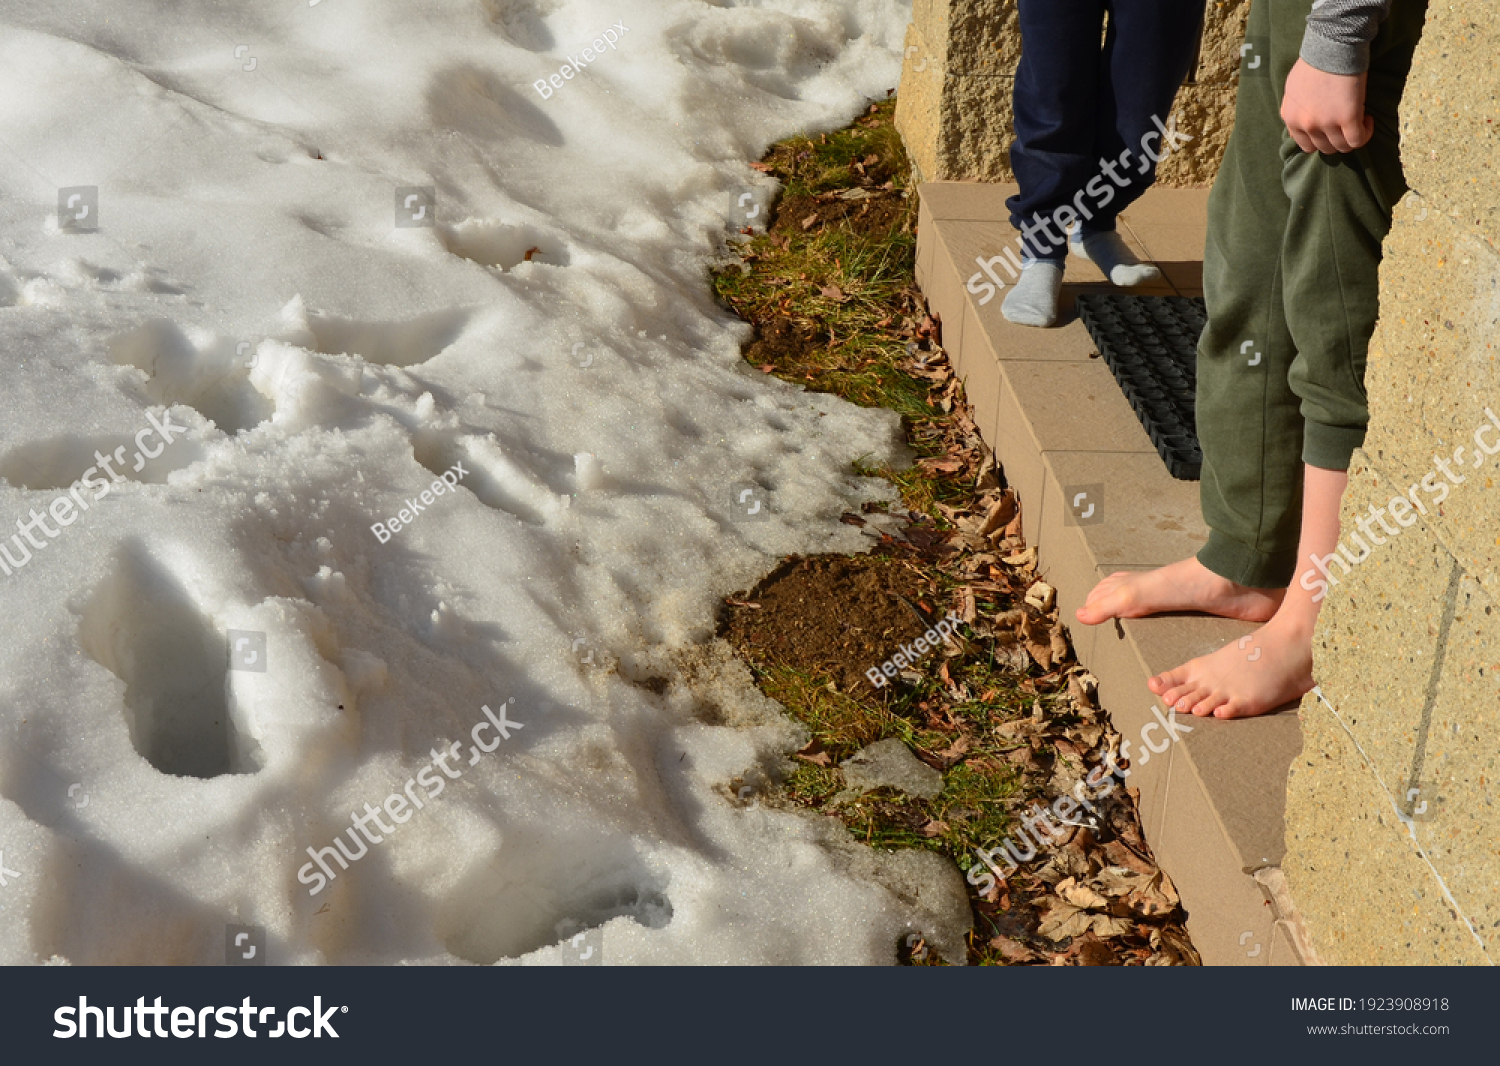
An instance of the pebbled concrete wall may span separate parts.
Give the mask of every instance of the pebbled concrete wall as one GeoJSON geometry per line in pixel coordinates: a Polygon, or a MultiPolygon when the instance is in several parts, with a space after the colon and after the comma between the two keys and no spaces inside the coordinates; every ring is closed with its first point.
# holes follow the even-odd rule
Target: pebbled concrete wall
{"type": "Polygon", "coordinates": [[[1314,646],[1322,693],[1303,700],[1305,751],[1294,761],[1288,789],[1286,878],[1321,958],[1337,964],[1483,964],[1500,958],[1500,616],[1500,458],[1481,454],[1500,441],[1500,427],[1475,436],[1493,411],[1500,424],[1500,112],[1500,7],[1432,0],[1425,33],[1402,105],[1403,158],[1412,192],[1398,208],[1381,270],[1381,313],[1365,378],[1373,418],[1364,449],[1356,455],[1342,516],[1344,528],[1430,475],[1449,484],[1447,499],[1374,552],[1328,595],[1314,646]]]}
{"type": "MultiPolygon", "coordinates": [[[[1021,45],[1015,0],[913,0],[913,22],[909,25],[895,121],[921,180],[1012,181],[1008,155],[1012,132],[1012,83],[1021,45]]],[[[1174,111],[1179,129],[1195,139],[1162,161],[1158,174],[1159,183],[1170,186],[1208,185],[1216,172],[1232,125],[1242,37],[1250,0],[1209,0],[1201,54],[1193,82],[1179,92],[1174,111]]]]}

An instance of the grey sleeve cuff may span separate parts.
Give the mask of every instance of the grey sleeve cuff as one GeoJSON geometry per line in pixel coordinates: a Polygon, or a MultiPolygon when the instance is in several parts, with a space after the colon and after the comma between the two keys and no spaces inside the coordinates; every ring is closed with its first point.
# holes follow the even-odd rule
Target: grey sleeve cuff
{"type": "Polygon", "coordinates": [[[1341,75],[1357,75],[1368,71],[1370,56],[1370,41],[1339,42],[1330,40],[1316,33],[1310,24],[1306,29],[1300,51],[1300,58],[1313,67],[1326,73],[1341,75]]]}

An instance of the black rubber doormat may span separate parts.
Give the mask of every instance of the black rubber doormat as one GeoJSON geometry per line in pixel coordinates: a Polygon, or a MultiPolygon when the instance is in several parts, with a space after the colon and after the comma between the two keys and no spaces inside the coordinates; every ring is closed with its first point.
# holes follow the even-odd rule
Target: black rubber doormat
{"type": "Polygon", "coordinates": [[[1196,481],[1201,473],[1202,454],[1196,437],[1194,413],[1196,343],[1207,319],[1203,299],[1177,296],[1137,296],[1105,294],[1084,294],[1077,297],[1078,313],[1173,478],[1196,481]]]}

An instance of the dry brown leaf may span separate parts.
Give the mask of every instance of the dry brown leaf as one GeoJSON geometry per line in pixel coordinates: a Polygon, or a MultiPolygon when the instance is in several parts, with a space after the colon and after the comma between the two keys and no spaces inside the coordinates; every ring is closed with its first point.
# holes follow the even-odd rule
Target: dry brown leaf
{"type": "Polygon", "coordinates": [[[1064,737],[1054,735],[1051,740],[1052,745],[1059,754],[1063,756],[1075,759],[1081,755],[1080,749],[1070,740],[1064,737]]]}
{"type": "Polygon", "coordinates": [[[1054,890],[1062,899],[1076,907],[1088,910],[1102,910],[1108,907],[1109,899],[1091,886],[1080,882],[1074,877],[1068,877],[1056,885],[1054,890]]]}
{"type": "Polygon", "coordinates": [[[989,945],[997,950],[1006,961],[1016,963],[1034,960],[1038,957],[1035,951],[1021,942],[1005,937],[996,937],[989,940],[989,945]]]}
{"type": "Polygon", "coordinates": [[[1008,490],[991,505],[979,529],[979,533],[984,536],[988,536],[1012,521],[1018,511],[1013,490],[1008,490]]]}
{"type": "Polygon", "coordinates": [[[1151,938],[1153,946],[1159,949],[1168,961],[1157,964],[1176,965],[1202,965],[1201,958],[1185,934],[1170,927],[1163,927],[1158,930],[1153,930],[1151,938]]]}
{"type": "MultiPolygon", "coordinates": [[[[1095,689],[1091,688],[1083,676],[1075,674],[1068,677],[1068,685],[1070,693],[1081,709],[1094,711],[1097,707],[1094,696],[1095,689]]],[[[1099,741],[1096,736],[1093,740],[1086,741],[1088,747],[1092,748],[1099,741]]],[[[1090,728],[1102,732],[1101,727],[1094,726],[1090,728]]]]}
{"type": "Polygon", "coordinates": [[[823,768],[831,767],[831,758],[824,749],[820,741],[814,739],[802,749],[795,753],[796,757],[823,768]]]}
{"type": "Polygon", "coordinates": [[[1086,966],[1102,966],[1115,965],[1118,961],[1110,947],[1090,934],[1082,938],[1071,947],[1067,953],[1069,957],[1076,960],[1077,965],[1086,966]]]}
{"type": "Polygon", "coordinates": [[[1104,938],[1127,935],[1135,931],[1135,924],[1129,920],[1079,908],[1067,902],[1057,900],[1038,925],[1038,934],[1050,940],[1056,941],[1083,936],[1091,932],[1097,937],[1104,938]]]}
{"type": "Polygon", "coordinates": [[[1134,922],[1127,918],[1119,918],[1097,913],[1092,915],[1093,921],[1092,926],[1094,934],[1102,938],[1107,938],[1132,934],[1136,927],[1134,922]]]}
{"type": "Polygon", "coordinates": [[[1104,728],[1097,723],[1083,722],[1072,728],[1071,733],[1083,751],[1091,751],[1098,747],[1104,734],[1104,728]]]}
{"type": "Polygon", "coordinates": [[[945,768],[958,762],[972,747],[972,738],[966,734],[960,736],[945,750],[935,753],[935,757],[943,761],[945,768]]]}
{"type": "Polygon", "coordinates": [[[1045,671],[1051,669],[1053,660],[1051,642],[1045,629],[1028,616],[1023,620],[1020,630],[1021,638],[1026,650],[1041,669],[1045,671]]]}
{"type": "Polygon", "coordinates": [[[1149,876],[1155,873],[1155,867],[1143,859],[1133,851],[1116,841],[1110,841],[1102,845],[1104,856],[1110,865],[1128,869],[1139,875],[1149,876]]]}
{"type": "Polygon", "coordinates": [[[1041,871],[1043,878],[1049,882],[1055,884],[1067,879],[1077,880],[1087,878],[1092,868],[1087,851],[1075,838],[1056,851],[1041,871]]]}
{"type": "Polygon", "coordinates": [[[1037,554],[1034,548],[1028,547],[1022,551],[1005,557],[1003,561],[1008,565],[1017,568],[1025,568],[1034,566],[1037,558],[1037,554]]]}
{"type": "Polygon", "coordinates": [[[1055,588],[1046,582],[1039,580],[1030,586],[1023,597],[1026,603],[1044,613],[1050,611],[1055,602],[1056,594],[1055,588]]]}
{"type": "Polygon", "coordinates": [[[996,734],[1003,737],[1011,737],[1022,739],[1037,735],[1045,729],[1044,724],[1028,717],[1001,723],[993,728],[996,734]]]}
{"type": "Polygon", "coordinates": [[[1027,771],[1039,771],[1044,768],[1030,747],[1026,746],[1006,753],[1005,757],[1010,763],[1027,771]]]}
{"type": "Polygon", "coordinates": [[[1159,918],[1173,913],[1177,908],[1180,901],[1174,887],[1162,871],[1158,869],[1145,883],[1137,886],[1123,901],[1130,910],[1144,918],[1159,918]]]}
{"type": "Polygon", "coordinates": [[[809,229],[818,222],[818,214],[815,212],[802,220],[800,224],[801,228],[805,231],[809,229]]]}
{"type": "Polygon", "coordinates": [[[1069,643],[1062,626],[1058,625],[1053,627],[1049,634],[1049,640],[1053,662],[1061,662],[1066,660],[1069,654],[1069,643]]]}
{"type": "Polygon", "coordinates": [[[1049,940],[1058,941],[1082,935],[1092,928],[1095,915],[1061,900],[1054,902],[1051,908],[1042,918],[1037,931],[1039,935],[1049,940]]]}
{"type": "Polygon", "coordinates": [[[971,588],[966,587],[962,590],[960,616],[964,624],[974,624],[977,619],[977,607],[974,593],[971,588]]]}
{"type": "Polygon", "coordinates": [[[997,641],[994,652],[997,663],[1004,668],[1013,673],[1021,674],[1029,670],[1032,661],[1027,652],[1020,644],[1015,642],[1014,638],[1009,632],[1000,634],[1001,640],[997,641]],[[1006,641],[1007,636],[1012,639],[1006,641]]]}
{"type": "Polygon", "coordinates": [[[965,464],[961,459],[953,458],[934,458],[922,459],[917,465],[920,469],[930,474],[953,474],[964,468],[965,464]]]}
{"type": "Polygon", "coordinates": [[[1150,880],[1150,875],[1122,866],[1105,866],[1095,877],[1093,883],[1106,895],[1112,898],[1124,897],[1150,880]]]}

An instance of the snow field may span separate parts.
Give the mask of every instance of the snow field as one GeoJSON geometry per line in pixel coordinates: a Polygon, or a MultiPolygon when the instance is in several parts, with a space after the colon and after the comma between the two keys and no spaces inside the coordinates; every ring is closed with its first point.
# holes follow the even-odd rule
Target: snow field
{"type": "Polygon", "coordinates": [[[751,371],[738,356],[746,328],[713,303],[705,275],[753,201],[766,206],[773,190],[745,163],[794,130],[841,126],[894,83],[909,6],[892,0],[790,0],[732,7],[689,0],[431,0],[219,5],[189,13],[163,0],[56,5],[17,0],[0,21],[0,386],[0,537],[165,411],[188,434],[119,482],[0,586],[0,866],[0,963],[220,963],[226,923],[265,927],[272,963],[568,963],[586,931],[607,963],[887,962],[917,913],[900,877],[844,844],[832,827],[723,798],[724,781],[771,765],[799,742],[795,727],[711,644],[715,603],[792,552],[858,551],[863,539],[836,516],[893,488],[852,474],[852,461],[902,458],[897,418],[806,393],[751,371]],[[377,805],[491,708],[508,699],[523,728],[313,898],[295,874],[366,803],[377,805]],[[548,100],[530,88],[602,26],[624,20],[630,33],[548,100]],[[458,462],[467,476],[383,544],[370,529],[458,462]],[[97,188],[91,228],[75,228],[57,190],[97,188]],[[401,224],[402,189],[432,189],[430,225],[401,224]],[[758,485],[770,514],[745,522],[730,499],[732,484],[758,485]]]}

